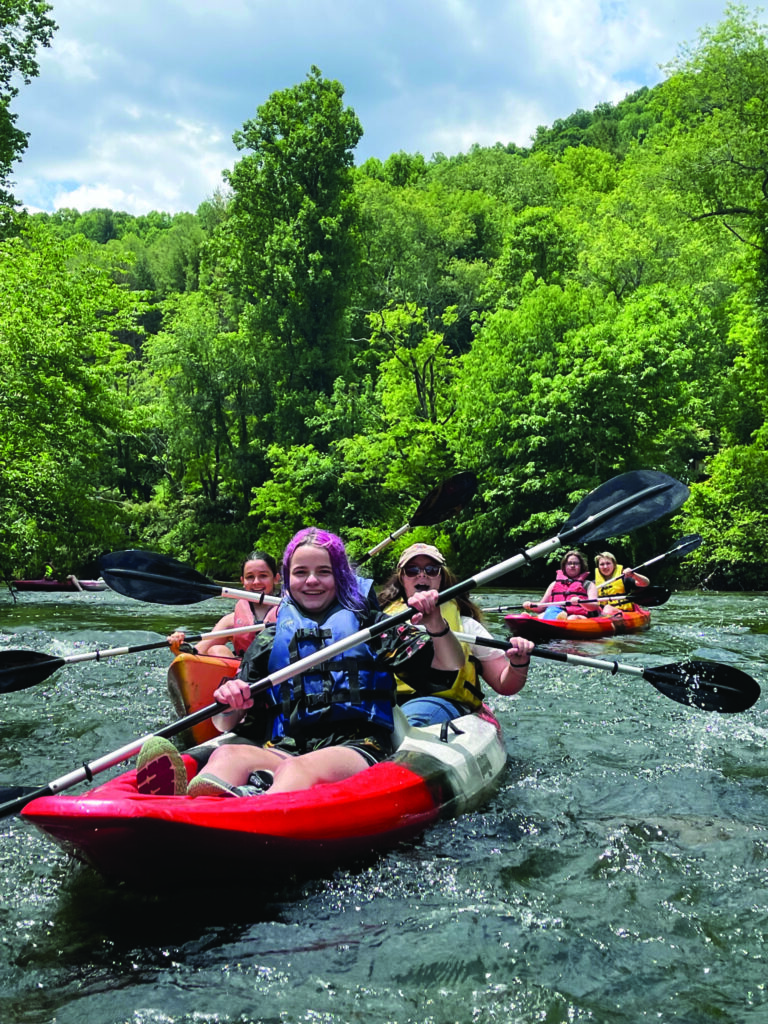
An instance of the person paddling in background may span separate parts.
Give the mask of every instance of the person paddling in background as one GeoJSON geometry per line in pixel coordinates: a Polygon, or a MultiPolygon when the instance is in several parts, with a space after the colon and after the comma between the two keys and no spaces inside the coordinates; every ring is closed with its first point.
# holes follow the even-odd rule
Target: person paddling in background
{"type": "Polygon", "coordinates": [[[649,586],[650,580],[643,575],[619,565],[615,557],[611,552],[605,551],[595,556],[595,582],[598,596],[602,598],[611,597],[610,601],[601,602],[601,615],[611,617],[619,615],[624,611],[633,611],[634,603],[630,600],[622,600],[620,595],[626,595],[625,580],[631,581],[635,587],[642,588],[649,586]]]}
{"type": "Polygon", "coordinates": [[[372,611],[369,582],[355,577],[342,542],[336,535],[311,527],[297,533],[286,548],[283,561],[284,596],[273,627],[266,628],[247,650],[237,679],[223,681],[212,697],[228,708],[212,720],[220,731],[236,731],[239,739],[215,748],[204,769],[187,787],[183,763],[174,746],[158,736],[148,740],[139,756],[138,791],[158,793],[154,780],[171,780],[171,794],[187,791],[190,796],[248,796],[260,791],[287,792],[345,779],[392,754],[394,681],[392,670],[416,676],[430,667],[455,674],[463,662],[462,650],[442,617],[435,590],[418,593],[407,603],[415,610],[413,625],[403,625],[361,644],[253,698],[248,685],[383,618],[380,612],[372,611]],[[427,633],[414,628],[421,622],[427,633]]]}
{"type": "Polygon", "coordinates": [[[599,614],[598,594],[595,584],[589,580],[589,568],[586,557],[583,553],[577,550],[570,550],[563,556],[555,580],[549,585],[540,602],[523,601],[523,608],[530,613],[539,615],[545,619],[582,619],[599,614]]]}
{"type": "MultiPolygon", "coordinates": [[[[243,562],[240,578],[244,590],[265,595],[272,595],[281,580],[276,560],[264,551],[253,551],[243,562]]],[[[213,632],[274,620],[276,609],[275,605],[260,603],[241,599],[236,602],[234,611],[223,616],[213,628],[213,632]]],[[[232,658],[232,652],[226,645],[231,639],[235,657],[242,658],[257,633],[249,632],[226,637],[212,638],[198,642],[195,648],[196,654],[232,658]]],[[[179,630],[170,635],[168,639],[173,654],[177,655],[181,652],[185,637],[184,632],[179,630]]]]}
{"type": "MultiPolygon", "coordinates": [[[[519,637],[512,637],[506,652],[473,644],[461,643],[463,663],[458,673],[430,669],[418,682],[417,689],[398,676],[397,683],[397,699],[411,725],[422,726],[443,722],[467,714],[482,705],[481,678],[499,694],[514,695],[525,685],[533,642],[519,637]]],[[[444,557],[437,547],[417,542],[405,550],[399,558],[396,571],[378,594],[385,614],[394,614],[402,610],[414,595],[431,591],[438,592],[456,583],[457,579],[446,566],[444,557]]],[[[483,625],[480,609],[466,597],[460,596],[439,606],[449,629],[484,637],[492,636],[483,625]]]]}

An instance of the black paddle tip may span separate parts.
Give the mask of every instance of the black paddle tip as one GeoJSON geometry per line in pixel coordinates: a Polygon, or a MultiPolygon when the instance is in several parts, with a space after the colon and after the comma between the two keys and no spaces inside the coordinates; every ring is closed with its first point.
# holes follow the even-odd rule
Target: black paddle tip
{"type": "Polygon", "coordinates": [[[159,603],[172,605],[198,603],[220,592],[221,588],[216,587],[204,576],[192,568],[168,556],[140,549],[129,549],[109,553],[102,556],[99,563],[100,574],[110,588],[121,595],[150,603],[159,603]]]}
{"type": "Polygon", "coordinates": [[[466,471],[458,474],[440,484],[424,498],[409,521],[411,527],[434,525],[444,522],[446,518],[461,511],[475,495],[478,485],[478,478],[473,471],[466,471]]]}
{"type": "Polygon", "coordinates": [[[721,713],[737,713],[747,710],[757,702],[761,693],[758,683],[749,675],[733,667],[709,661],[689,661],[644,670],[644,678],[663,694],[680,703],[703,710],[721,713]]]}
{"type": "Polygon", "coordinates": [[[0,652],[0,693],[14,692],[34,686],[48,678],[56,671],[66,663],[63,658],[23,649],[12,649],[0,652]]]}
{"type": "Polygon", "coordinates": [[[686,485],[662,472],[651,470],[637,470],[622,474],[605,482],[586,495],[573,511],[560,534],[565,543],[572,537],[578,537],[579,543],[586,543],[612,536],[619,536],[638,529],[679,508],[691,493],[686,485]]]}

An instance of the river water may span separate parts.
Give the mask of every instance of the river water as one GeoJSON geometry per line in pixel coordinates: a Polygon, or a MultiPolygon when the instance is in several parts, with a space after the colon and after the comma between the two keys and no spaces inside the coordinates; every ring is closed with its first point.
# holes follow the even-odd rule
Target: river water
{"type": "MultiPolygon", "coordinates": [[[[18,818],[0,820],[0,1020],[6,1024],[242,1024],[248,1022],[334,1024],[483,1024],[684,1022],[688,1024],[765,1024],[768,1020],[768,755],[768,608],[763,594],[683,593],[656,610],[646,634],[570,646],[576,652],[651,667],[696,657],[741,668],[757,679],[765,693],[753,708],[736,716],[709,714],[674,703],[641,679],[535,659],[522,695],[491,700],[505,731],[510,760],[498,795],[480,811],[435,826],[422,839],[364,864],[306,882],[260,875],[257,862],[250,878],[233,878],[222,864],[200,864],[200,886],[149,896],[107,885],[18,818]]],[[[0,696],[0,785],[41,785],[173,719],[165,687],[167,650],[66,666],[34,688],[0,696]]],[[[161,639],[171,628],[207,629],[232,605],[216,600],[173,610],[106,594],[0,596],[0,650],[24,648],[58,656],[161,639]]],[[[517,603],[529,594],[486,590],[479,595],[483,604],[517,603]]],[[[491,615],[491,631],[503,636],[501,618],[491,615]]]]}

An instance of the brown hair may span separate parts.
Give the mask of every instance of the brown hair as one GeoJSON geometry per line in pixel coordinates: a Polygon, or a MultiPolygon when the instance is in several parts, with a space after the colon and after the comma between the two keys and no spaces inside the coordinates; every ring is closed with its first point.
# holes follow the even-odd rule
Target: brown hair
{"type": "MultiPolygon", "coordinates": [[[[385,608],[395,600],[405,600],[405,592],[402,585],[400,571],[395,571],[383,585],[377,595],[381,607],[385,608]]],[[[456,595],[454,599],[459,609],[460,614],[474,619],[479,622],[483,621],[481,609],[473,602],[464,595],[456,595]]],[[[441,566],[440,584],[437,589],[441,591],[454,585],[460,581],[446,566],[441,566]]]]}
{"type": "Polygon", "coordinates": [[[560,564],[561,571],[565,572],[565,568],[568,558],[572,556],[575,556],[579,558],[582,572],[589,572],[589,566],[585,554],[579,550],[573,549],[566,552],[562,558],[560,564]]]}

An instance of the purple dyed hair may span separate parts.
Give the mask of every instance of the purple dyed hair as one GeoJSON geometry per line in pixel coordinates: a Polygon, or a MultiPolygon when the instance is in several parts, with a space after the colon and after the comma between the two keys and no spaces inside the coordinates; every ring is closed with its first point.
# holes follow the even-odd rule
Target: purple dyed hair
{"type": "Polygon", "coordinates": [[[365,596],[360,592],[354,571],[351,566],[342,540],[335,534],[313,527],[303,529],[296,533],[286,547],[283,557],[283,584],[286,591],[290,594],[290,564],[296,549],[303,546],[322,548],[328,552],[336,588],[336,598],[342,606],[355,612],[361,612],[366,606],[365,596]]]}

